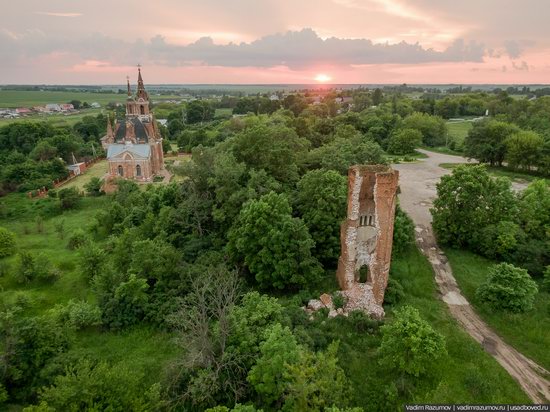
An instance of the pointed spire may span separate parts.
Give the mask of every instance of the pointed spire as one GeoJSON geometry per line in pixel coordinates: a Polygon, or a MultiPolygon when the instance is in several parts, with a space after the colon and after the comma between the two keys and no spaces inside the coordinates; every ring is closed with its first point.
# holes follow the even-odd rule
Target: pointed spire
{"type": "Polygon", "coordinates": [[[131,89],[129,80],[129,76],[127,76],[127,95],[130,96],[131,96],[131,89]]]}
{"type": "Polygon", "coordinates": [[[146,100],[148,100],[148,95],[146,91],[145,92],[144,84],[141,73],[141,64],[137,64],[138,70],[138,78],[137,95],[138,99],[140,97],[146,100]]]}

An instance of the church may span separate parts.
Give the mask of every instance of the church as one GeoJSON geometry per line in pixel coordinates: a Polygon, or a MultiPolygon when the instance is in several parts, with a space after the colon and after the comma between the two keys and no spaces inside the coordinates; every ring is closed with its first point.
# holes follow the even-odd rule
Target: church
{"type": "Polygon", "coordinates": [[[125,119],[116,121],[114,129],[108,119],[107,133],[101,140],[103,147],[106,151],[109,168],[107,180],[112,180],[116,178],[133,179],[137,181],[149,182],[164,168],[164,158],[161,135],[153,115],[150,110],[150,102],[148,94],[145,90],[140,68],[138,66],[138,82],[136,95],[132,95],[129,78],[127,82],[128,96],[126,102],[126,110],[125,119]]]}

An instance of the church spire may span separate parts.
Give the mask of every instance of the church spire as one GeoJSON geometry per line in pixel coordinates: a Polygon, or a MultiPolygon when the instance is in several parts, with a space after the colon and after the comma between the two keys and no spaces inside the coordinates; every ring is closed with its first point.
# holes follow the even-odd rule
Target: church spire
{"type": "Polygon", "coordinates": [[[142,65],[138,64],[138,82],[137,93],[137,97],[140,98],[140,97],[146,100],[148,100],[148,96],[145,90],[144,85],[144,84],[141,73],[141,66],[142,65]]]}
{"type": "Polygon", "coordinates": [[[129,80],[129,76],[127,76],[127,95],[130,96],[131,96],[131,89],[129,80]]]}

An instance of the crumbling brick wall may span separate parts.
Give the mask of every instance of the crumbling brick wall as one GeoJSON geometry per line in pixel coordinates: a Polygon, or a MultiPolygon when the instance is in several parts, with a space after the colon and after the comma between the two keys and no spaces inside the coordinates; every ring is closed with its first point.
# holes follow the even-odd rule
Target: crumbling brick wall
{"type": "Polygon", "coordinates": [[[347,219],[341,224],[341,254],[338,264],[337,276],[340,287],[344,291],[350,291],[355,288],[365,294],[372,292],[372,297],[364,297],[373,300],[375,305],[382,305],[390,268],[393,236],[394,217],[396,204],[396,195],[398,184],[398,172],[385,165],[362,165],[350,167],[348,174],[348,202],[347,219]],[[367,274],[365,280],[360,277],[365,271],[367,274]]]}

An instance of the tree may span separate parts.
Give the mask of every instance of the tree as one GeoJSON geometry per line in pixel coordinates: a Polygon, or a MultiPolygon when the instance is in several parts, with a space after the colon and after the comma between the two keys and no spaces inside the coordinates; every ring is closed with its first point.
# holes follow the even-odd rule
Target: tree
{"type": "Polygon", "coordinates": [[[446,125],[444,120],[438,116],[434,116],[423,113],[413,113],[405,118],[403,121],[403,129],[416,129],[422,133],[422,140],[425,145],[433,147],[444,145],[447,131],[446,125]]]}
{"type": "Polygon", "coordinates": [[[383,100],[383,93],[381,89],[380,88],[376,88],[373,93],[372,97],[372,101],[374,106],[377,106],[381,104],[383,100]]]}
{"type": "Polygon", "coordinates": [[[230,324],[232,333],[229,337],[229,345],[231,345],[231,350],[239,353],[239,357],[243,359],[243,362],[247,369],[250,369],[256,360],[259,354],[259,345],[264,339],[265,330],[269,328],[275,324],[283,321],[283,308],[275,298],[260,294],[255,291],[244,295],[241,302],[238,306],[233,307],[230,313],[230,324]]]}
{"type": "Polygon", "coordinates": [[[486,303],[494,309],[507,311],[517,313],[528,311],[533,307],[535,296],[538,291],[537,283],[531,278],[526,270],[507,263],[501,263],[491,268],[485,282],[476,290],[476,295],[479,300],[486,303]]]}
{"type": "Polygon", "coordinates": [[[415,149],[422,144],[422,134],[420,131],[413,129],[403,129],[391,135],[388,144],[388,152],[392,154],[402,155],[414,153],[415,149]]]}
{"type": "Polygon", "coordinates": [[[215,110],[209,102],[205,100],[194,100],[188,103],[186,111],[187,123],[191,124],[200,123],[212,120],[215,114],[215,110]]]}
{"type": "Polygon", "coordinates": [[[58,375],[51,386],[43,388],[40,392],[39,399],[54,410],[78,411],[87,410],[94,410],[147,411],[158,410],[160,406],[160,385],[156,383],[148,387],[143,384],[144,375],[123,364],[109,366],[106,362],[93,363],[84,359],[75,365],[67,368],[64,375],[58,375]]]}
{"type": "Polygon", "coordinates": [[[283,401],[283,395],[287,392],[288,382],[287,373],[288,365],[298,363],[303,349],[297,342],[290,329],[279,324],[276,324],[266,332],[265,339],[260,345],[260,356],[257,361],[248,374],[248,380],[261,399],[261,404],[270,405],[276,404],[280,406],[283,401]]]}
{"type": "Polygon", "coordinates": [[[507,161],[510,167],[517,169],[523,169],[530,170],[539,163],[544,142],[543,138],[538,133],[531,131],[523,131],[512,134],[505,140],[506,150],[505,160],[507,161]]]}
{"type": "Polygon", "coordinates": [[[235,260],[243,262],[262,288],[274,288],[283,289],[289,287],[299,287],[317,279],[320,274],[320,265],[311,253],[315,244],[302,220],[292,217],[292,210],[285,195],[271,192],[258,199],[251,201],[243,207],[234,225],[229,232],[228,250],[235,260]]]}
{"type": "Polygon", "coordinates": [[[81,198],[80,194],[76,188],[72,187],[73,188],[65,188],[58,191],[57,196],[60,202],[60,206],[62,210],[66,210],[75,208],[78,204],[80,202],[81,198]]]}
{"type": "Polygon", "coordinates": [[[431,210],[433,218],[433,226],[439,241],[444,244],[461,247],[465,245],[474,246],[476,233],[487,226],[505,220],[512,221],[516,220],[517,210],[517,201],[511,189],[511,182],[505,178],[494,178],[490,176],[484,166],[460,165],[454,169],[451,175],[443,176],[437,186],[437,197],[431,210]]]}
{"type": "Polygon", "coordinates": [[[504,160],[506,153],[506,146],[505,142],[508,137],[518,131],[518,127],[512,124],[491,119],[473,123],[475,124],[469,132],[465,139],[464,144],[465,155],[470,158],[473,158],[483,163],[501,166],[504,160]]]}
{"type": "Polygon", "coordinates": [[[268,125],[263,123],[246,129],[235,137],[233,144],[233,154],[239,162],[243,162],[250,168],[258,170],[264,169],[270,175],[282,182],[295,182],[298,178],[298,163],[306,155],[308,146],[307,140],[297,137],[295,130],[279,125],[268,125]]]}
{"type": "Polygon", "coordinates": [[[519,195],[519,217],[525,232],[536,239],[550,239],[550,188],[545,180],[540,179],[534,181],[523,191],[519,195]]]}
{"type": "Polygon", "coordinates": [[[306,173],[297,184],[297,190],[296,201],[297,209],[315,242],[314,254],[320,261],[334,264],[339,255],[340,247],[340,224],[346,215],[347,193],[347,179],[336,171],[314,170],[306,173]]]}
{"type": "Polygon", "coordinates": [[[444,337],[433,329],[429,323],[422,319],[418,310],[409,306],[405,306],[395,311],[395,319],[381,328],[383,337],[379,350],[379,362],[381,366],[399,374],[402,378],[406,376],[417,378],[431,374],[438,363],[446,354],[445,341],[444,337]]]}
{"type": "Polygon", "coordinates": [[[334,170],[343,175],[347,175],[349,169],[352,165],[361,164],[382,164],[386,162],[381,148],[378,144],[367,138],[358,135],[350,139],[342,138],[337,138],[333,141],[309,152],[306,159],[309,169],[321,169],[334,170]]]}
{"type": "Polygon", "coordinates": [[[56,157],[57,153],[57,148],[52,145],[51,143],[46,140],[43,140],[39,142],[31,152],[29,156],[35,160],[44,161],[50,160],[56,157]]]}
{"type": "Polygon", "coordinates": [[[103,250],[93,242],[89,242],[88,247],[81,248],[79,252],[80,258],[80,268],[86,279],[90,281],[97,275],[101,272],[105,265],[106,256],[103,250]]]}
{"type": "Polygon", "coordinates": [[[88,194],[88,195],[96,197],[105,194],[105,193],[102,189],[102,180],[98,177],[92,177],[84,186],[84,188],[88,194]]]}
{"type": "Polygon", "coordinates": [[[16,241],[15,234],[7,229],[0,226],[0,259],[14,254],[16,250],[16,241]]]}
{"type": "Polygon", "coordinates": [[[398,206],[397,207],[395,212],[394,225],[393,238],[392,251],[392,255],[397,256],[401,254],[409,248],[413,244],[415,239],[414,224],[411,218],[398,206]]]}

